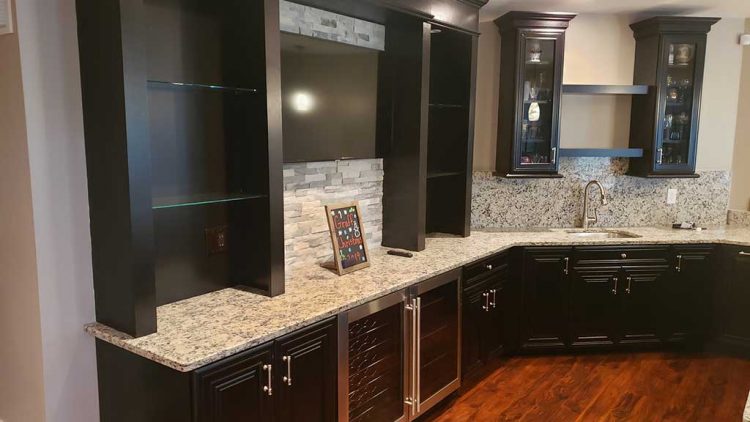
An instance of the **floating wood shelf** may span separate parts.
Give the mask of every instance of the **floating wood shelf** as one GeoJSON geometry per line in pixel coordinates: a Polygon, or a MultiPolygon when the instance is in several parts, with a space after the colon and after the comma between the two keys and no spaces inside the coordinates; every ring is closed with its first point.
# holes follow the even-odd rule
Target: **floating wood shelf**
{"type": "Polygon", "coordinates": [[[563,86],[563,94],[602,95],[647,95],[649,90],[649,85],[588,85],[568,84],[563,86]]]}
{"type": "Polygon", "coordinates": [[[609,149],[583,148],[562,148],[559,154],[563,157],[614,157],[637,158],[643,157],[643,149],[637,148],[609,149]]]}

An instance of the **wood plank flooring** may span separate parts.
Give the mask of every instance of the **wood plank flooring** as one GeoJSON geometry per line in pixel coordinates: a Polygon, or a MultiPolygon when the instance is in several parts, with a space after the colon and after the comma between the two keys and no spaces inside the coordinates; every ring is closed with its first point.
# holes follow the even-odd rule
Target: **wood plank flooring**
{"type": "Polygon", "coordinates": [[[546,356],[514,357],[493,363],[489,375],[464,390],[460,396],[452,398],[421,419],[432,422],[483,421],[690,421],[740,422],[750,389],[750,360],[730,357],[696,354],[655,353],[634,353],[630,354],[585,354],[573,356],[546,356]]]}

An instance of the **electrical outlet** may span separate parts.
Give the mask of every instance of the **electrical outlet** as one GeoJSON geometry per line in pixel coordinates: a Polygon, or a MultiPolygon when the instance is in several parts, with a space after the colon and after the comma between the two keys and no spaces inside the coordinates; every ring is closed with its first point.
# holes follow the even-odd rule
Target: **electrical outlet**
{"type": "Polygon", "coordinates": [[[227,245],[228,241],[228,226],[223,225],[204,229],[205,231],[206,246],[209,255],[221,254],[226,252],[228,247],[227,245]]]}
{"type": "Polygon", "coordinates": [[[668,189],[667,198],[667,204],[671,205],[676,204],[677,200],[678,190],[676,189],[668,189]]]}

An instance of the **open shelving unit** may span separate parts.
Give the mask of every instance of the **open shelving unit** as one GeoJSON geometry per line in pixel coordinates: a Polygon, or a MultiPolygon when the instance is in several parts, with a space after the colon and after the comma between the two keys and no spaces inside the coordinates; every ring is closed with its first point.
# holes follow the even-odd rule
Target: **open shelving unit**
{"type": "Polygon", "coordinates": [[[136,337],[156,331],[156,307],[234,285],[270,297],[284,292],[282,163],[280,128],[280,85],[273,73],[278,67],[278,0],[253,1],[147,0],[135,2],[123,0],[82,0],[77,3],[92,236],[97,321],[136,337]]]}

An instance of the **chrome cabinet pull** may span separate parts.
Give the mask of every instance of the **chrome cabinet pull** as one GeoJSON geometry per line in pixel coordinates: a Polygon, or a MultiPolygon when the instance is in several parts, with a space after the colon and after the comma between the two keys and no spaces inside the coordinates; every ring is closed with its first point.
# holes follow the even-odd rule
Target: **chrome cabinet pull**
{"type": "Polygon", "coordinates": [[[486,264],[485,266],[487,270],[491,270],[493,269],[493,265],[491,264],[486,264]]]}
{"type": "Polygon", "coordinates": [[[621,258],[623,259],[627,259],[627,256],[629,256],[625,253],[621,253],[621,258]]]}
{"type": "Polygon", "coordinates": [[[675,268],[677,272],[681,272],[682,256],[683,255],[678,255],[676,256],[677,260],[677,264],[675,268]]]}
{"type": "Polygon", "coordinates": [[[557,158],[557,147],[554,147],[550,150],[552,150],[552,157],[551,162],[552,164],[556,164],[557,158]]]}
{"type": "Polygon", "coordinates": [[[569,275],[569,267],[570,259],[569,257],[565,257],[564,260],[564,273],[565,275],[569,275]]]}
{"type": "Polygon", "coordinates": [[[662,163],[663,165],[663,148],[658,148],[657,151],[657,164],[661,165],[662,163]]]}
{"type": "Polygon", "coordinates": [[[418,414],[421,410],[421,395],[420,391],[421,387],[421,315],[421,298],[417,297],[415,300],[416,312],[416,348],[415,355],[416,359],[415,397],[416,413],[418,414]]]}
{"type": "Polygon", "coordinates": [[[270,364],[265,364],[262,368],[267,371],[267,385],[263,387],[263,391],[267,393],[269,395],[267,396],[272,396],[273,391],[272,388],[272,365],[270,364]]]}
{"type": "Polygon", "coordinates": [[[496,307],[496,289],[491,289],[490,292],[492,295],[492,299],[490,303],[490,305],[494,310],[496,307]]]}
{"type": "Polygon", "coordinates": [[[286,375],[282,377],[282,382],[283,381],[288,385],[286,386],[291,386],[292,384],[291,369],[291,365],[292,357],[289,355],[282,357],[282,361],[286,362],[287,369],[287,373],[286,375]]]}
{"type": "Polygon", "coordinates": [[[740,254],[738,255],[743,256],[750,256],[750,253],[742,251],[738,253],[740,254]]]}
{"type": "Polygon", "coordinates": [[[613,295],[617,295],[619,278],[617,277],[613,277],[614,283],[614,287],[611,291],[611,292],[613,295]]]}
{"type": "Polygon", "coordinates": [[[482,296],[485,300],[485,304],[481,308],[485,311],[489,311],[490,305],[489,297],[490,293],[488,292],[484,292],[483,294],[482,292],[482,296]]]}
{"type": "Polygon", "coordinates": [[[417,310],[417,299],[412,299],[410,304],[405,307],[407,311],[412,311],[411,324],[411,386],[410,397],[406,397],[405,404],[411,407],[412,414],[417,413],[416,406],[418,401],[415,386],[416,386],[417,370],[417,359],[416,355],[418,339],[417,336],[417,317],[418,319],[417,310]]]}
{"type": "Polygon", "coordinates": [[[626,280],[627,280],[627,286],[626,291],[625,289],[626,294],[631,294],[631,291],[632,277],[628,276],[626,280]]]}

